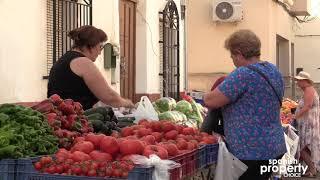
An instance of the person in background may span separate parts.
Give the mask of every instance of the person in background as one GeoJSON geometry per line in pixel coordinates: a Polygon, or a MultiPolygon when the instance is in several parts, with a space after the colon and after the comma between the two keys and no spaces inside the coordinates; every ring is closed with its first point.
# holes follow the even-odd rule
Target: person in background
{"type": "Polygon", "coordinates": [[[134,107],[133,103],[129,100],[122,97],[110,87],[99,70],[94,63],[104,47],[104,44],[107,40],[107,36],[104,31],[93,26],[87,25],[70,31],[68,35],[73,41],[73,45],[72,50],[68,51],[53,65],[49,75],[47,96],[49,97],[54,94],[58,94],[62,99],[72,99],[75,101],[80,102],[85,110],[90,108],[100,100],[101,102],[114,107],[134,107]]]}
{"type": "Polygon", "coordinates": [[[224,130],[226,142],[229,151],[245,164],[248,166],[247,171],[238,179],[243,180],[253,179],[258,180],[266,180],[270,177],[272,172],[260,173],[260,166],[264,165],[269,166],[269,159],[280,159],[286,152],[286,148],[283,130],[280,121],[280,112],[281,100],[284,94],[284,84],[281,73],[278,71],[277,67],[270,63],[260,61],[261,47],[261,43],[256,34],[249,30],[239,30],[228,37],[225,43],[225,48],[230,51],[231,58],[236,69],[228,75],[220,85],[212,91],[205,94],[204,99],[205,104],[210,108],[222,108],[224,123],[224,130]]]}
{"type": "Polygon", "coordinates": [[[297,129],[299,133],[299,141],[298,152],[297,156],[308,165],[308,169],[305,176],[310,177],[315,177],[318,170],[320,170],[320,138],[319,105],[319,96],[317,92],[313,86],[313,82],[309,73],[302,71],[294,78],[297,82],[298,87],[303,91],[303,98],[299,102],[298,106],[295,113],[295,117],[297,124],[297,129]]]}

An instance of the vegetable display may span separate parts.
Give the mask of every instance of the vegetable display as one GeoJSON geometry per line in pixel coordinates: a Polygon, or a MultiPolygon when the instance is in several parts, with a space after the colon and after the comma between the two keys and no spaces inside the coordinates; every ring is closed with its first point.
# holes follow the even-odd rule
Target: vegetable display
{"type": "Polygon", "coordinates": [[[44,116],[39,112],[35,111],[30,108],[12,104],[5,104],[0,106],[0,159],[5,158],[12,158],[31,157],[41,155],[51,154],[55,153],[58,148],[58,140],[53,134],[53,130],[46,121],[44,116]]]}

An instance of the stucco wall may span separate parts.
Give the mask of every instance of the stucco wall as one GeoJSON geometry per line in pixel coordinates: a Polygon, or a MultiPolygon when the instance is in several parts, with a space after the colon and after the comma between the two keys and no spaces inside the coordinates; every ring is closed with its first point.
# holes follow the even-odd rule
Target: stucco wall
{"type": "Polygon", "coordinates": [[[46,1],[29,1],[7,0],[0,0],[0,20],[1,24],[0,33],[0,80],[1,84],[0,93],[0,103],[22,101],[29,101],[40,100],[46,96],[46,81],[42,80],[42,76],[46,74],[46,1]]]}
{"type": "MultiPolygon", "coordinates": [[[[137,13],[136,17],[137,23],[136,53],[137,69],[136,80],[137,84],[136,89],[136,93],[140,94],[143,93],[152,94],[156,94],[160,93],[160,77],[159,79],[160,61],[161,56],[160,53],[160,46],[159,42],[160,38],[159,23],[159,12],[164,10],[167,1],[165,0],[152,1],[148,0],[140,0],[137,5],[137,13]]],[[[181,86],[180,90],[182,91],[184,87],[184,60],[183,49],[184,45],[183,36],[184,29],[183,22],[180,18],[180,82],[181,86]]],[[[180,0],[175,0],[176,5],[180,15],[180,0]]]]}
{"type": "MultiPolygon", "coordinates": [[[[46,37],[47,39],[46,28],[46,0],[36,1],[0,0],[0,20],[1,24],[0,33],[0,81],[2,85],[0,89],[0,103],[10,102],[31,101],[38,101],[46,98],[47,86],[47,80],[41,79],[46,73],[47,53],[46,37]]],[[[119,19],[118,8],[118,0],[95,0],[93,7],[93,25],[106,31],[111,41],[119,43],[119,29],[118,24],[119,19]]],[[[96,64],[103,73],[108,82],[111,82],[111,72],[103,70],[103,55],[99,56],[96,64]]],[[[118,82],[117,87],[120,86],[118,82]]]]}
{"type": "Polygon", "coordinates": [[[293,38],[293,28],[294,22],[284,9],[273,1],[269,0],[242,0],[244,21],[236,23],[217,23],[213,22],[211,16],[212,11],[211,0],[198,0],[196,1],[188,0],[188,18],[187,27],[188,37],[187,41],[188,49],[188,66],[189,90],[196,89],[206,91],[211,85],[215,79],[223,73],[230,73],[234,68],[230,55],[224,48],[224,41],[233,32],[240,29],[251,29],[260,37],[262,44],[262,54],[261,59],[267,60],[273,63],[276,63],[276,35],[278,34],[286,38],[291,42],[293,38]],[[209,85],[205,83],[211,83],[209,85]]]}
{"type": "Polygon", "coordinates": [[[296,40],[295,47],[296,47],[295,54],[295,67],[301,67],[306,71],[310,73],[314,81],[319,83],[320,81],[320,70],[317,68],[320,68],[320,53],[319,49],[320,45],[320,21],[319,19],[309,23],[305,23],[301,25],[301,27],[298,31],[296,36],[296,40]]]}

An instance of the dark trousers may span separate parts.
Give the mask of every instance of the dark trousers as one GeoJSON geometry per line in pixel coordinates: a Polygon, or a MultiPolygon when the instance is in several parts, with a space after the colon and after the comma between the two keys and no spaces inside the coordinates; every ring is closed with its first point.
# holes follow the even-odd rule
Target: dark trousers
{"type": "MultiPolygon", "coordinates": [[[[261,174],[260,171],[260,167],[262,166],[266,166],[270,165],[269,162],[269,160],[241,160],[242,162],[248,166],[248,168],[246,172],[240,176],[239,180],[268,180],[272,174],[272,172],[268,172],[261,174]]],[[[276,158],[277,160],[281,159],[283,155],[280,156],[276,158]]]]}

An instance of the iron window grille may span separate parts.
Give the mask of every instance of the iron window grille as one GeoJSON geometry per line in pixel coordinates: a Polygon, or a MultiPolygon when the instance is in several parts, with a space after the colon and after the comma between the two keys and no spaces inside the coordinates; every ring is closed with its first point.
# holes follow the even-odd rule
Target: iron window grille
{"type": "Polygon", "coordinates": [[[85,25],[92,25],[92,0],[47,0],[47,74],[42,78],[47,79],[51,69],[52,65],[66,52],[71,49],[72,43],[71,39],[67,36],[70,31],[78,27],[85,25]]]}
{"type": "Polygon", "coordinates": [[[180,98],[180,55],[179,32],[179,15],[176,4],[173,0],[169,0],[166,5],[165,9],[161,12],[159,12],[160,16],[160,50],[161,54],[160,65],[160,84],[161,92],[163,97],[171,97],[177,100],[181,99],[180,98]]]}

